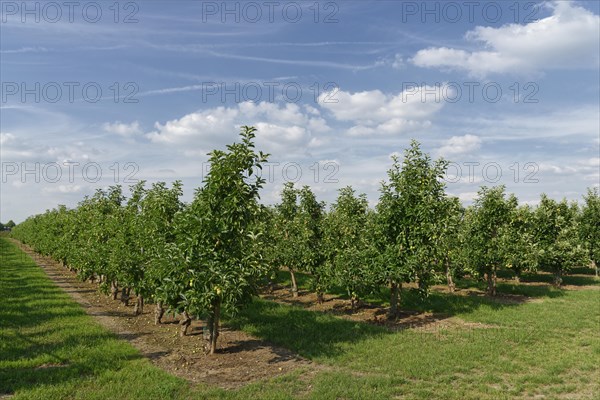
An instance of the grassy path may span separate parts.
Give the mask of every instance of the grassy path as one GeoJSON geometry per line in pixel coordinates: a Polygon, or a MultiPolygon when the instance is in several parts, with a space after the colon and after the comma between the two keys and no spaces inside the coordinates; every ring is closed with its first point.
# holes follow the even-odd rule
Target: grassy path
{"type": "Polygon", "coordinates": [[[31,259],[4,238],[0,238],[0,395],[11,394],[11,399],[213,399],[218,398],[251,399],[385,399],[389,398],[446,399],[510,399],[514,398],[587,399],[600,398],[600,290],[588,290],[552,292],[521,289],[536,300],[522,304],[499,304],[492,301],[482,301],[467,307],[459,303],[473,300],[455,297],[452,314],[465,322],[464,326],[441,327],[431,330],[407,330],[396,332],[303,309],[260,300],[229,324],[256,336],[288,348],[327,367],[314,371],[298,371],[267,381],[254,383],[239,390],[228,391],[204,385],[192,386],[154,366],[129,344],[103,328],[61,289],[57,287],[31,259]]]}

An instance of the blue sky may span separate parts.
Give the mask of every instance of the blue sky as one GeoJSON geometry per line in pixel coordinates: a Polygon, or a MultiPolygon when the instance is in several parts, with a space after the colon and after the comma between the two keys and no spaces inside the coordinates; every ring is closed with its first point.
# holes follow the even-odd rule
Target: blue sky
{"type": "Polygon", "coordinates": [[[351,185],[375,202],[393,154],[400,154],[413,137],[433,156],[454,161],[449,171],[447,191],[469,205],[480,185],[504,184],[524,202],[535,204],[542,191],[556,198],[580,199],[587,187],[599,185],[600,86],[599,77],[600,30],[599,2],[481,2],[315,1],[243,2],[157,1],[119,2],[75,2],[71,10],[62,2],[27,2],[27,11],[20,2],[2,2],[0,33],[0,80],[2,84],[0,123],[2,168],[0,220],[20,220],[60,204],[73,205],[97,188],[119,183],[128,187],[132,179],[184,181],[186,201],[201,182],[207,152],[235,140],[241,124],[258,126],[258,146],[271,154],[263,200],[268,203],[276,202],[285,179],[312,186],[321,200],[333,202],[340,187],[351,185]]]}

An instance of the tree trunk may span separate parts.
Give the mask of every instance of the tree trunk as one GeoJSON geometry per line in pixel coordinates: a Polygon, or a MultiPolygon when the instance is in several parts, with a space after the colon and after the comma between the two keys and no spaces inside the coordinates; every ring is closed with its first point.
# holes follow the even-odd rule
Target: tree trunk
{"type": "Polygon", "coordinates": [[[182,337],[186,336],[187,332],[188,329],[191,324],[191,318],[187,312],[188,311],[183,311],[182,316],[182,318],[179,323],[181,327],[180,332],[180,336],[182,337]]]}
{"type": "Polygon", "coordinates": [[[270,279],[267,285],[267,289],[269,294],[273,294],[274,290],[274,285],[275,285],[274,281],[270,279]]]}
{"type": "Polygon", "coordinates": [[[206,352],[212,355],[215,354],[217,347],[217,342],[219,334],[219,328],[221,305],[221,299],[217,298],[213,303],[213,308],[212,312],[208,317],[203,332],[203,337],[207,342],[206,347],[206,352]]]}
{"type": "Polygon", "coordinates": [[[127,288],[123,287],[121,293],[121,300],[124,305],[127,306],[129,305],[129,296],[127,288]]]}
{"type": "Polygon", "coordinates": [[[496,290],[496,271],[494,267],[493,267],[487,271],[487,294],[491,296],[496,296],[497,291],[496,290]]]}
{"type": "Polygon", "coordinates": [[[562,276],[562,270],[559,269],[555,271],[554,278],[554,286],[559,287],[561,286],[563,281],[562,276]]]}
{"type": "Polygon", "coordinates": [[[360,300],[356,295],[352,295],[351,298],[351,309],[353,312],[357,310],[357,309],[360,304],[360,300]]]}
{"type": "Polygon", "coordinates": [[[445,269],[447,281],[447,284],[450,292],[453,293],[455,290],[455,284],[453,280],[452,273],[450,268],[450,264],[447,260],[445,263],[445,269]]]}
{"type": "Polygon", "coordinates": [[[205,347],[204,345],[205,352],[206,354],[210,353],[214,328],[214,316],[211,314],[209,314],[206,320],[205,326],[203,328],[203,337],[206,342],[205,347]]]}
{"type": "Polygon", "coordinates": [[[203,327],[203,338],[207,343],[205,346],[205,350],[207,354],[209,351],[209,345],[211,341],[213,326],[213,317],[209,315],[203,327]]]}
{"type": "Polygon", "coordinates": [[[213,326],[211,339],[210,346],[210,353],[211,355],[215,354],[217,346],[217,341],[219,334],[220,311],[221,301],[219,297],[214,304],[214,309],[213,326]]]}
{"type": "Polygon", "coordinates": [[[317,296],[317,300],[318,304],[323,304],[325,300],[324,297],[324,293],[322,291],[318,290],[316,294],[317,296]]]}
{"type": "Polygon", "coordinates": [[[392,319],[396,318],[398,314],[399,298],[400,285],[396,281],[392,280],[390,283],[390,290],[391,294],[390,301],[390,308],[388,314],[388,318],[392,319]]]}
{"type": "Polygon", "coordinates": [[[111,289],[112,299],[115,300],[117,299],[118,291],[118,283],[115,281],[111,281],[111,289]]]}
{"type": "Polygon", "coordinates": [[[599,277],[599,268],[595,261],[593,259],[591,265],[592,267],[595,271],[595,276],[598,277],[599,277]]]}
{"type": "Polygon", "coordinates": [[[162,318],[164,314],[164,309],[161,302],[157,302],[156,304],[155,311],[155,325],[161,324],[162,322],[162,318]]]}
{"type": "Polygon", "coordinates": [[[134,312],[135,315],[139,315],[143,313],[144,301],[143,296],[139,295],[138,294],[136,301],[134,312]]]}
{"type": "Polygon", "coordinates": [[[298,296],[298,288],[295,273],[293,269],[289,268],[290,275],[292,283],[292,296],[295,298],[299,297],[298,296]]]}

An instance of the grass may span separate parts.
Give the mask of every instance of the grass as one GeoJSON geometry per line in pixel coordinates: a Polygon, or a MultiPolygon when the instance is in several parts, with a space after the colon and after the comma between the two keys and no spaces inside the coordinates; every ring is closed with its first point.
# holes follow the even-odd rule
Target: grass
{"type": "Polygon", "coordinates": [[[411,329],[395,332],[296,307],[257,300],[229,324],[273,343],[284,346],[322,365],[312,373],[301,370],[267,381],[254,383],[239,390],[227,391],[204,385],[193,386],[155,367],[131,346],[103,329],[60,289],[56,287],[32,260],[5,239],[0,238],[0,352],[0,393],[14,394],[14,399],[208,399],[289,399],[384,399],[397,397],[411,399],[503,399],[542,396],[546,398],[599,398],[600,334],[600,290],[562,291],[545,286],[529,286],[504,283],[499,286],[500,292],[527,295],[541,300],[522,304],[505,304],[479,296],[456,296],[436,292],[421,303],[413,292],[407,291],[403,299],[407,307],[445,313],[478,324],[424,331],[411,329]]]}

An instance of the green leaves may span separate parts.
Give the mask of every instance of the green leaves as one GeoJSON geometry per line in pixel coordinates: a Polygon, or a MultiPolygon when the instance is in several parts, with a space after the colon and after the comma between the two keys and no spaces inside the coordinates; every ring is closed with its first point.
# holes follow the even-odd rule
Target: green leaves
{"type": "Polygon", "coordinates": [[[502,243],[502,231],[509,222],[512,206],[510,201],[505,198],[505,186],[500,186],[489,188],[484,186],[480,190],[473,206],[467,216],[467,237],[469,237],[467,244],[468,259],[473,270],[483,273],[487,273],[496,268],[504,264],[506,255],[502,243]]]}
{"type": "Polygon", "coordinates": [[[330,283],[343,287],[351,298],[356,299],[374,291],[381,283],[377,270],[377,250],[374,246],[373,238],[374,232],[374,214],[368,210],[368,203],[365,195],[355,196],[355,191],[350,187],[340,189],[337,201],[333,205],[325,220],[324,240],[323,245],[326,258],[326,267],[330,283]]]}
{"type": "Polygon", "coordinates": [[[519,206],[516,196],[506,196],[505,187],[481,188],[473,206],[464,210],[457,198],[447,197],[442,179],[448,164],[445,160],[432,160],[414,140],[401,159],[395,157],[380,191],[380,198],[375,210],[369,209],[366,195],[357,195],[351,187],[342,188],[329,213],[308,186],[297,189],[291,182],[284,185],[280,204],[270,208],[259,204],[259,193],[265,182],[259,174],[268,155],[255,150],[256,128],[244,126],[241,131],[239,142],[209,153],[210,171],[189,205],[181,203],[182,185],[178,180],[170,188],[163,182],[146,187],[144,182],[134,185],[127,199],[118,185],[98,191],[71,210],[63,206],[31,218],[13,229],[13,235],[44,254],[52,256],[78,271],[82,278],[101,278],[107,290],[113,280],[141,295],[161,302],[172,310],[213,317],[217,309],[235,313],[249,301],[263,278],[282,267],[307,273],[312,279],[312,288],[320,294],[333,285],[344,288],[350,297],[356,299],[390,282],[394,292],[404,282],[415,282],[423,294],[445,274],[450,286],[454,276],[467,272],[487,276],[491,288],[498,268],[509,268],[517,274],[539,268],[554,272],[558,280],[573,267],[600,260],[600,197],[597,189],[588,190],[583,207],[542,197],[539,207],[519,206]]]}
{"type": "Polygon", "coordinates": [[[406,151],[402,165],[394,157],[392,167],[388,172],[389,183],[382,184],[380,201],[377,207],[379,229],[381,241],[380,247],[382,252],[386,278],[390,280],[409,282],[418,281],[420,287],[426,289],[431,281],[438,262],[443,256],[440,234],[443,228],[443,220],[439,217],[445,213],[445,185],[441,179],[447,167],[447,162],[443,160],[432,161],[428,154],[423,153],[418,142],[413,140],[406,151]]]}
{"type": "Polygon", "coordinates": [[[597,267],[600,266],[600,194],[598,188],[589,188],[586,195],[584,197],[584,204],[578,218],[579,234],[583,244],[587,250],[590,258],[596,265],[597,267]]]}
{"type": "Polygon", "coordinates": [[[227,146],[227,151],[216,150],[210,153],[210,171],[205,179],[203,187],[197,190],[193,201],[175,221],[176,243],[181,253],[180,262],[184,282],[194,281],[192,285],[186,286],[185,296],[179,305],[195,315],[213,314],[214,300],[218,297],[224,310],[233,314],[249,300],[251,295],[256,292],[257,282],[267,269],[255,247],[260,237],[261,225],[259,219],[262,212],[258,203],[259,191],[264,183],[263,179],[255,174],[266,160],[266,154],[254,152],[255,129],[250,127],[242,127],[241,142],[227,146]]]}
{"type": "Polygon", "coordinates": [[[558,202],[542,194],[540,203],[534,214],[535,229],[534,233],[538,252],[538,261],[540,268],[555,273],[555,283],[558,287],[562,282],[562,275],[569,272],[573,267],[585,265],[589,262],[589,255],[580,239],[580,233],[578,213],[578,207],[576,203],[569,205],[566,200],[558,202]]]}

